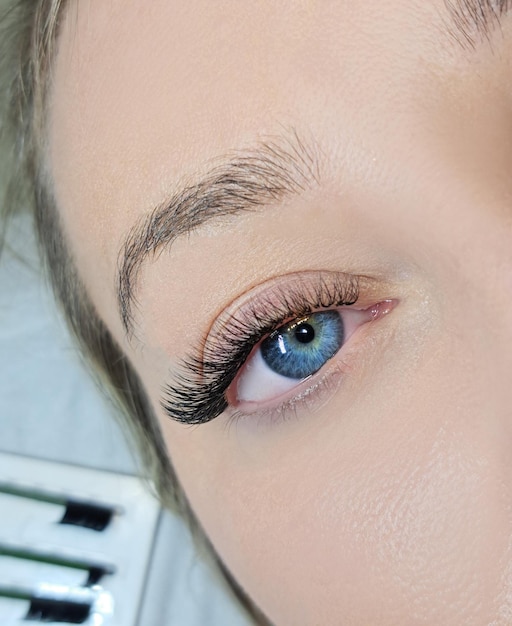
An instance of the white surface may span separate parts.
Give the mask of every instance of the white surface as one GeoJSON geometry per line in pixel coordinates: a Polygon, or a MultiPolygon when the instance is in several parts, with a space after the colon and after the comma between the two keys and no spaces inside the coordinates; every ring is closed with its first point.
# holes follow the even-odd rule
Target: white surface
{"type": "Polygon", "coordinates": [[[135,465],[117,425],[109,414],[108,406],[85,373],[78,354],[57,312],[52,297],[42,283],[37,270],[39,262],[33,250],[32,234],[25,223],[18,221],[13,232],[17,238],[16,249],[24,251],[23,263],[7,252],[0,260],[0,450],[42,458],[111,470],[134,473],[135,465]]]}
{"type": "MultiPolygon", "coordinates": [[[[140,480],[136,477],[4,454],[0,454],[0,474],[2,481],[12,487],[60,495],[67,499],[93,502],[110,506],[120,511],[102,532],[72,525],[63,525],[32,516],[26,520],[25,498],[8,496],[8,503],[0,492],[0,546],[53,558],[84,561],[93,564],[103,564],[116,571],[100,580],[101,591],[113,598],[115,609],[107,623],[111,626],[135,626],[145,584],[159,512],[159,505],[149,494],[140,480]],[[8,523],[17,520],[18,524],[8,523]]],[[[70,592],[89,592],[83,587],[88,577],[87,572],[68,568],[26,559],[16,559],[2,557],[0,561],[0,586],[19,587],[33,591],[47,584],[69,587],[70,592]]],[[[93,626],[93,618],[84,623],[93,626]]]]}

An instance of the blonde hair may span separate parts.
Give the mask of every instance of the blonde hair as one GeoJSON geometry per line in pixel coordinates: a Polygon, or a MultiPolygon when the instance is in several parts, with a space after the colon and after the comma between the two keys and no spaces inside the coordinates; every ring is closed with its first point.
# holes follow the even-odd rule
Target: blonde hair
{"type": "Polygon", "coordinates": [[[8,0],[9,5],[0,18],[0,37],[2,52],[0,63],[0,83],[2,87],[0,135],[2,157],[6,160],[5,180],[0,180],[5,192],[0,208],[0,254],[4,243],[7,225],[12,215],[24,211],[29,212],[32,218],[46,275],[70,329],[77,341],[93,376],[115,405],[115,412],[136,448],[149,478],[162,503],[185,518],[203,555],[218,568],[239,601],[256,624],[268,624],[219,560],[191,511],[168,457],[159,426],[138,376],[96,311],[84,288],[63,235],[51,185],[44,171],[45,117],[52,62],[57,44],[60,23],[68,0],[8,0]]]}
{"type": "Polygon", "coordinates": [[[18,1],[9,8],[3,19],[3,28],[9,41],[8,54],[4,54],[3,82],[7,84],[8,100],[1,130],[3,147],[11,153],[7,155],[9,169],[6,198],[3,204],[4,225],[14,212],[28,209],[32,213],[40,250],[48,278],[69,325],[102,388],[107,388],[121,415],[126,416],[130,430],[159,496],[167,506],[182,509],[186,504],[169,462],[156,420],[152,414],[137,376],[97,313],[84,288],[75,267],[73,257],[65,242],[51,188],[44,171],[45,114],[50,69],[59,29],[59,20],[67,3],[63,0],[18,1]]]}

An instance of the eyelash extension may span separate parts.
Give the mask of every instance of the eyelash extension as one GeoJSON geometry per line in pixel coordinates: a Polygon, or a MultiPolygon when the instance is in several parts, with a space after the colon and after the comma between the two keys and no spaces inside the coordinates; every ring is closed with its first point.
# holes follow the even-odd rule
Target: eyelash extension
{"type": "Polygon", "coordinates": [[[229,406],[225,396],[226,392],[253,349],[260,341],[286,322],[322,309],[355,304],[359,298],[359,281],[357,277],[333,272],[323,272],[311,277],[285,281],[243,306],[224,321],[222,317],[215,323],[211,332],[181,365],[172,382],[164,386],[161,405],[170,418],[183,424],[197,425],[209,422],[223,413],[229,406]]]}

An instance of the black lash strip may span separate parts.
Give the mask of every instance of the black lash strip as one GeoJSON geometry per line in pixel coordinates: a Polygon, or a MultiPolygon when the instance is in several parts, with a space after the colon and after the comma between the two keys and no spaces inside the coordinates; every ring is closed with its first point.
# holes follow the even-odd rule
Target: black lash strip
{"type": "Polygon", "coordinates": [[[164,386],[162,406],[169,418],[184,424],[195,425],[207,423],[222,414],[228,407],[226,392],[257,343],[286,322],[328,307],[353,305],[359,299],[359,282],[357,277],[326,272],[316,277],[315,284],[311,284],[311,278],[295,281],[290,288],[289,283],[283,283],[282,290],[273,289],[270,294],[232,316],[215,335],[215,339],[203,340],[199,348],[183,361],[171,383],[164,386]]]}

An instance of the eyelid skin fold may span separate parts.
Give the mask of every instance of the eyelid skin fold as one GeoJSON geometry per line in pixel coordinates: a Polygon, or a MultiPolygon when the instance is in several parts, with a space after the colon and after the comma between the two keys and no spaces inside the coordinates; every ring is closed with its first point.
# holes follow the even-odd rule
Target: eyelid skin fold
{"type": "Polygon", "coordinates": [[[305,271],[278,277],[253,288],[229,304],[213,323],[205,338],[181,363],[177,371],[163,390],[162,407],[168,417],[184,424],[195,425],[209,422],[225,412],[229,407],[228,390],[256,345],[283,324],[319,311],[340,307],[356,307],[363,310],[379,304],[378,292],[383,290],[376,279],[331,271],[305,271]]]}

